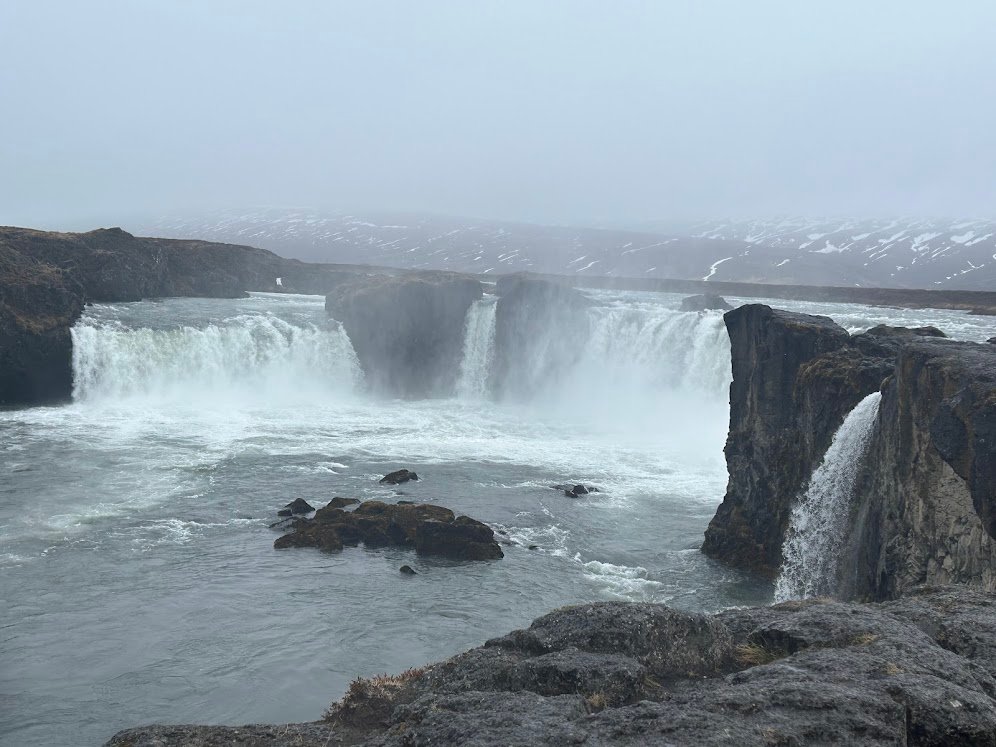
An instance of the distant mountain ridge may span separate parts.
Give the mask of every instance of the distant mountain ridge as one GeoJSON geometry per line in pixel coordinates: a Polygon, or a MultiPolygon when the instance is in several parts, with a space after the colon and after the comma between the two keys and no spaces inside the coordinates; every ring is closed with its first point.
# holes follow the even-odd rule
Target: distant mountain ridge
{"type": "Polygon", "coordinates": [[[389,213],[347,214],[295,208],[263,208],[167,216],[132,226],[139,233],[253,245],[306,261],[360,264],[492,274],[527,271],[565,275],[686,279],[785,284],[977,290],[996,289],[996,221],[793,219],[741,221],[706,221],[678,226],[664,223],[643,231],[541,225],[451,217],[389,213]]]}

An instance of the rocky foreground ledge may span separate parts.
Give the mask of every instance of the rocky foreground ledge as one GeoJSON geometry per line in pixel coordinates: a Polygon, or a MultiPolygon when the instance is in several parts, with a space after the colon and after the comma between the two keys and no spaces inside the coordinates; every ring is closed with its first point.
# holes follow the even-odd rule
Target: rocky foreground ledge
{"type": "Polygon", "coordinates": [[[118,732],[107,744],[116,747],[239,745],[537,745],[631,745],[635,744],[754,745],[838,744],[861,745],[996,745],[996,595],[963,587],[924,588],[898,601],[865,605],[818,599],[700,616],[652,604],[602,603],[564,608],[537,619],[528,629],[516,631],[440,663],[397,675],[356,680],[343,700],[333,704],[322,721],[275,726],[150,726],[118,732]]]}

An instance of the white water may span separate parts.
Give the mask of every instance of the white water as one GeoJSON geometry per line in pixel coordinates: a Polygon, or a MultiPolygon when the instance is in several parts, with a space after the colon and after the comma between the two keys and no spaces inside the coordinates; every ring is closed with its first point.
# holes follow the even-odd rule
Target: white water
{"type": "Polygon", "coordinates": [[[239,314],[199,326],[183,325],[165,329],[128,326],[117,320],[86,316],[72,330],[75,401],[113,401],[131,397],[178,398],[187,401],[196,397],[280,400],[333,391],[348,393],[362,380],[362,373],[347,335],[337,324],[324,329],[315,324],[296,324],[269,314],[239,314]]]}
{"type": "Polygon", "coordinates": [[[776,583],[775,601],[831,595],[835,590],[840,551],[846,538],[848,517],[855,481],[868,447],[881,400],[881,394],[877,392],[867,396],[850,412],[838,430],[821,464],[814,472],[807,489],[793,510],[783,550],[784,563],[776,583]]]}
{"type": "Polygon", "coordinates": [[[467,313],[461,367],[457,385],[457,395],[465,399],[484,399],[489,393],[489,378],[494,356],[496,313],[496,298],[485,297],[472,304],[467,313]]]}

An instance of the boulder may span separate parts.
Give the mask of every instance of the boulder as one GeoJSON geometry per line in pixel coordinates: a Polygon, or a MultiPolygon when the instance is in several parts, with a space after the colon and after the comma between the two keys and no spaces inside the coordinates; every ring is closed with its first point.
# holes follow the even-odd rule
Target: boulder
{"type": "Polygon", "coordinates": [[[418,554],[439,556],[460,560],[485,560],[503,558],[504,554],[494,538],[494,534],[490,527],[480,522],[465,516],[461,516],[450,522],[434,520],[420,522],[417,526],[415,536],[415,549],[418,554]]]}
{"type": "Polygon", "coordinates": [[[453,393],[462,355],[465,319],[470,306],[484,294],[481,283],[469,276],[445,272],[411,272],[398,275],[380,275],[366,277],[342,284],[325,298],[327,313],[342,323],[349,336],[369,386],[378,393],[409,398],[447,396],[453,393]]]}
{"type": "Polygon", "coordinates": [[[701,294],[684,298],[681,302],[680,306],[680,310],[685,311],[695,311],[718,310],[727,311],[733,308],[728,302],[719,295],[711,294],[701,294]]]}
{"type": "Polygon", "coordinates": [[[293,502],[286,504],[285,509],[290,511],[290,514],[284,514],[280,511],[278,515],[294,515],[307,514],[315,511],[315,508],[302,498],[296,498],[293,502]]]}
{"type": "Polygon", "coordinates": [[[379,482],[383,484],[395,485],[404,483],[410,481],[417,481],[420,479],[416,473],[407,469],[400,469],[384,476],[379,482]]]}
{"type": "Polygon", "coordinates": [[[504,557],[490,527],[482,523],[464,516],[457,518],[449,509],[436,505],[407,503],[389,504],[379,501],[365,501],[351,511],[332,505],[334,501],[317,511],[312,519],[298,519],[293,532],[278,539],[273,545],[277,549],[292,547],[313,547],[330,552],[340,551],[344,546],[355,546],[362,542],[367,547],[395,546],[413,548],[420,554],[441,556],[466,560],[494,559],[504,557]]]}

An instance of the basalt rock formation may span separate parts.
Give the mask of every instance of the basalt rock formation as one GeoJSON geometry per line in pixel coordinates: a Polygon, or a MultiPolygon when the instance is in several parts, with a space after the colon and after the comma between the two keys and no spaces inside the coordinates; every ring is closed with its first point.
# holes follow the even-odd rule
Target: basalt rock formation
{"type": "Polygon", "coordinates": [[[394,396],[417,398],[449,395],[453,393],[462,352],[465,320],[469,307],[484,294],[480,282],[468,276],[442,272],[426,272],[395,276],[383,275],[361,278],[341,285],[326,298],[326,308],[329,314],[342,323],[352,343],[369,385],[376,391],[394,396]]]}
{"type": "Polygon", "coordinates": [[[996,589],[996,350],[991,345],[922,340],[905,344],[899,349],[894,371],[883,387],[878,420],[865,463],[858,477],[851,535],[841,563],[840,595],[846,598],[893,599],[915,585],[963,582],[996,589]]]}
{"type": "Polygon", "coordinates": [[[360,268],[343,268],[327,265],[308,265],[251,247],[205,242],[135,237],[119,228],[102,229],[84,233],[58,233],[0,226],[0,404],[30,404],[67,399],[71,393],[71,327],[80,316],[86,303],[137,301],[146,298],[183,296],[216,297],[239,297],[250,291],[325,293],[346,280],[355,277],[360,268]]]}
{"type": "Polygon", "coordinates": [[[782,563],[781,551],[792,509],[848,412],[868,394],[882,390],[883,397],[868,456],[857,479],[848,549],[840,567],[839,594],[845,598],[893,599],[917,584],[960,582],[993,585],[996,559],[993,542],[996,478],[993,469],[996,440],[996,351],[991,346],[936,339],[944,335],[934,328],[905,329],[880,326],[854,337],[827,318],[791,313],[751,304],[725,314],[732,350],[731,418],[726,453],[730,477],[726,496],[707,530],[703,551],[741,568],[773,577],[782,563]]]}
{"type": "Polygon", "coordinates": [[[493,530],[485,524],[465,516],[456,517],[450,509],[430,504],[387,504],[380,501],[366,501],[350,511],[344,510],[342,499],[334,499],[329,505],[317,511],[312,519],[297,519],[291,532],[274,541],[274,548],[311,547],[328,552],[339,552],[346,546],[356,546],[361,542],[368,547],[396,546],[413,548],[418,555],[437,556],[460,560],[485,560],[503,558],[503,553],[495,539],[493,530]]]}
{"type": "Polygon", "coordinates": [[[435,665],[395,675],[355,681],[344,698],[331,706],[324,721],[275,727],[150,726],[120,732],[108,742],[109,747],[197,746],[221,744],[368,745],[592,745],[678,744],[759,746],[836,743],[854,745],[996,745],[996,596],[963,588],[927,588],[899,601],[866,605],[818,600],[727,611],[711,617],[650,604],[600,603],[560,609],[540,618],[531,625],[435,665]]]}
{"type": "Polygon", "coordinates": [[[0,405],[53,401],[68,398],[72,385],[71,366],[72,344],[70,329],[82,313],[85,302],[84,288],[72,272],[39,260],[32,256],[18,251],[0,235],[0,405]]]}
{"type": "Polygon", "coordinates": [[[499,298],[496,309],[494,370],[492,376],[494,393],[499,397],[527,397],[534,394],[542,382],[559,380],[559,373],[576,364],[580,358],[591,332],[587,310],[591,304],[582,293],[565,285],[523,273],[500,277],[496,288],[499,298]]]}

